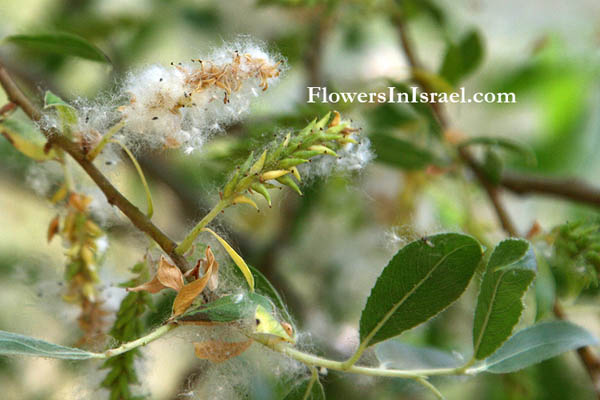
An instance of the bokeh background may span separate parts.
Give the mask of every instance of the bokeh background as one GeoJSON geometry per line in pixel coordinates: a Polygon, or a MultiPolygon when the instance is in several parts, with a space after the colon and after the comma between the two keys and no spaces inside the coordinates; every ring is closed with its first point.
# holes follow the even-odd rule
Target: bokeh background
{"type": "MultiPolygon", "coordinates": [[[[600,3],[592,0],[564,1],[469,0],[435,1],[370,1],[268,0],[264,1],[106,0],[1,0],[0,5],[0,35],[60,30],[80,35],[100,47],[111,59],[112,65],[24,49],[9,43],[0,43],[0,58],[33,98],[40,98],[46,88],[66,99],[91,98],[114,87],[127,71],[149,64],[193,59],[237,35],[249,35],[286,59],[287,69],[280,83],[255,102],[250,116],[208,142],[201,151],[188,156],[176,151],[138,155],[155,196],[155,223],[178,239],[215,203],[218,188],[241,157],[268,133],[299,126],[331,109],[328,105],[306,104],[307,86],[322,85],[342,91],[374,91],[395,82],[410,82],[411,71],[401,47],[391,10],[402,10],[419,58],[429,70],[437,73],[450,43],[457,43],[467,32],[476,31],[484,44],[481,62],[459,83],[468,91],[516,92],[518,104],[458,104],[445,107],[453,133],[467,137],[485,135],[505,137],[523,142],[534,150],[538,164],[530,165],[509,153],[499,152],[509,170],[559,177],[574,176],[600,186],[600,79],[600,3]]],[[[504,236],[486,196],[467,173],[457,172],[438,174],[403,161],[402,153],[397,160],[379,157],[360,172],[308,178],[303,185],[304,197],[285,190],[277,194],[272,208],[263,207],[260,213],[241,206],[227,211],[216,223],[248,260],[264,272],[282,292],[305,340],[314,350],[338,359],[349,356],[357,342],[357,324],[369,290],[391,256],[406,242],[440,231],[464,231],[491,245],[504,236]]],[[[43,194],[52,183],[52,166],[30,162],[2,139],[0,143],[0,329],[14,331],[68,345],[78,341],[77,308],[61,300],[65,259],[59,239],[46,244],[46,227],[56,212],[43,194]]],[[[138,367],[141,381],[139,392],[153,399],[218,398],[200,387],[203,379],[228,379],[243,374],[249,399],[278,399],[279,383],[270,368],[241,373],[230,364],[210,374],[210,365],[193,357],[187,333],[172,336],[148,346],[138,367]]],[[[594,399],[588,377],[574,354],[568,354],[517,373],[442,380],[439,387],[451,399],[594,399]]],[[[0,358],[0,397],[8,399],[103,399],[107,392],[97,387],[104,374],[96,365],[24,358],[0,358]]],[[[426,117],[409,105],[335,104],[370,136],[386,133],[448,158],[447,149],[434,137],[426,117]]],[[[96,217],[110,235],[110,246],[101,269],[107,310],[115,311],[125,291],[116,285],[129,277],[128,269],[143,256],[147,241],[97,195],[96,217]]],[[[476,288],[471,287],[464,298],[442,315],[401,337],[403,342],[467,354],[476,288]]],[[[543,196],[519,197],[506,191],[502,195],[520,231],[525,232],[537,221],[546,232],[564,221],[597,219],[597,209],[543,196]]],[[[329,399],[419,399],[431,396],[406,381],[348,376],[331,372],[322,379],[329,399]]],[[[596,293],[592,289],[566,299],[565,308],[571,319],[600,335],[596,293]]],[[[125,161],[111,170],[110,179],[143,209],[144,195],[133,169],[125,161]]],[[[529,306],[521,324],[531,323],[539,314],[533,289],[524,300],[529,306]]]]}

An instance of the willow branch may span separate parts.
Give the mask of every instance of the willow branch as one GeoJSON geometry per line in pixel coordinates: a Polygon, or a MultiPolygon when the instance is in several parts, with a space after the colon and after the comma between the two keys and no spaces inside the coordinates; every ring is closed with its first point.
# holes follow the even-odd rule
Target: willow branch
{"type": "MultiPolygon", "coordinates": [[[[78,163],[104,194],[109,204],[116,206],[139,230],[145,233],[155,241],[172,259],[180,269],[186,272],[189,268],[184,257],[175,252],[177,244],[164,233],[143,213],[134,205],[122,195],[86,156],[76,144],[55,130],[40,127],[41,132],[45,135],[49,142],[65,151],[78,163]]],[[[10,101],[18,105],[31,120],[35,122],[40,121],[42,115],[38,108],[33,104],[29,100],[19,88],[4,67],[0,63],[0,84],[4,89],[10,101]]]]}
{"type": "Polygon", "coordinates": [[[596,207],[600,207],[600,189],[594,187],[584,182],[571,178],[556,179],[532,176],[519,175],[512,173],[505,173],[500,181],[500,185],[509,190],[519,195],[532,194],[538,194],[549,195],[564,199],[578,202],[596,207]]]}
{"type": "Polygon", "coordinates": [[[484,172],[469,152],[464,148],[459,148],[458,151],[461,158],[466,163],[477,178],[479,182],[486,192],[494,207],[497,216],[505,232],[510,236],[517,237],[519,236],[518,232],[501,200],[497,186],[493,185],[487,178],[484,172]]]}

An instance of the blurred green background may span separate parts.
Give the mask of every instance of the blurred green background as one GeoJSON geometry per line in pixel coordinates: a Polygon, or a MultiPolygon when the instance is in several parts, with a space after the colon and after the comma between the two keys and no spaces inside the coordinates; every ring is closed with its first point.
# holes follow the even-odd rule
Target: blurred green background
{"type": "MultiPolygon", "coordinates": [[[[91,98],[114,87],[127,71],[149,64],[188,60],[242,34],[259,40],[286,59],[287,69],[280,83],[255,102],[250,116],[210,141],[201,151],[188,156],[176,151],[139,156],[155,196],[155,223],[178,239],[214,204],[218,189],[237,162],[269,133],[302,125],[329,110],[328,105],[306,104],[308,86],[324,86],[341,91],[372,91],[410,80],[411,71],[403,54],[393,16],[400,12],[406,21],[419,57],[430,71],[444,73],[443,60],[473,31],[482,45],[464,57],[477,59],[454,84],[471,91],[515,92],[518,104],[456,104],[445,107],[452,131],[465,136],[497,136],[520,141],[534,150],[538,164],[528,164],[509,153],[499,152],[509,170],[552,176],[575,176],[600,186],[600,159],[597,155],[600,138],[600,3],[590,0],[564,1],[468,0],[446,1],[359,1],[279,0],[252,1],[82,0],[1,0],[0,5],[0,36],[55,30],[79,34],[103,50],[112,61],[110,65],[21,48],[5,42],[0,45],[0,59],[33,97],[39,99],[47,88],[68,100],[91,98]]],[[[303,338],[315,350],[334,358],[348,357],[357,342],[357,321],[371,286],[392,254],[408,241],[439,231],[464,231],[491,245],[504,236],[485,195],[469,177],[461,173],[431,174],[424,165],[401,155],[377,158],[363,171],[308,179],[303,184],[303,198],[285,190],[277,194],[272,208],[263,207],[259,214],[247,207],[232,208],[217,222],[248,261],[263,271],[283,293],[303,338]]],[[[49,165],[30,162],[2,139],[0,148],[0,328],[70,345],[78,338],[77,308],[61,301],[64,258],[59,240],[46,245],[46,228],[55,211],[44,196],[57,173],[49,165]]],[[[572,353],[517,373],[441,380],[440,387],[449,399],[594,399],[587,375],[572,353]]],[[[107,396],[98,385],[105,373],[92,366],[40,359],[0,359],[2,399],[93,399],[107,396]]],[[[151,344],[139,366],[142,393],[150,393],[153,399],[218,398],[198,388],[203,378],[233,379],[235,365],[222,367],[211,376],[209,364],[193,358],[186,335],[151,344]]],[[[378,134],[390,136],[447,160],[448,154],[426,112],[416,105],[335,104],[371,138],[377,153],[378,134]]],[[[95,209],[111,240],[101,271],[107,308],[114,311],[125,293],[115,285],[128,278],[128,270],[143,254],[147,241],[133,231],[128,221],[101,203],[95,209]]],[[[471,287],[463,300],[438,317],[401,337],[402,341],[461,352],[469,348],[475,290],[471,287]]],[[[520,231],[525,232],[537,221],[545,231],[568,220],[598,218],[596,209],[546,197],[519,197],[506,192],[503,197],[520,231]]],[[[430,396],[408,382],[343,375],[331,372],[322,379],[329,399],[418,399],[430,396]]],[[[564,305],[571,319],[600,335],[596,291],[589,290],[564,305]]],[[[144,193],[127,161],[109,171],[111,180],[143,209],[144,193]]],[[[268,368],[249,374],[248,399],[277,399],[277,378],[268,368]]],[[[534,290],[525,298],[529,307],[523,325],[537,318],[534,290]]]]}

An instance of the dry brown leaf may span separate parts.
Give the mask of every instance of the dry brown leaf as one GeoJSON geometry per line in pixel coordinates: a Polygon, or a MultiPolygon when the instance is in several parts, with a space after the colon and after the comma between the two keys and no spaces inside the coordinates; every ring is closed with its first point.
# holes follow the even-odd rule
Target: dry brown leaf
{"type": "Polygon", "coordinates": [[[216,363],[220,363],[237,356],[246,351],[252,343],[252,339],[240,342],[229,342],[216,340],[212,340],[203,342],[194,342],[196,356],[201,359],[206,359],[216,363]]]}
{"type": "Polygon", "coordinates": [[[209,290],[213,291],[217,289],[219,281],[218,278],[219,278],[218,271],[219,265],[214,256],[209,245],[206,250],[206,259],[204,263],[204,272],[206,275],[208,268],[212,269],[211,275],[208,281],[208,286],[209,290]]]}
{"type": "Polygon", "coordinates": [[[125,290],[134,292],[141,291],[147,291],[154,294],[166,288],[171,288],[179,292],[184,287],[183,275],[179,269],[174,265],[167,261],[165,257],[161,256],[157,273],[152,280],[141,285],[132,288],[128,288],[125,290]]]}
{"type": "Polygon", "coordinates": [[[154,276],[154,278],[150,281],[138,286],[130,288],[126,288],[127,291],[131,292],[146,291],[150,293],[154,294],[160,291],[166,287],[159,282],[156,276],[154,276]]]}
{"type": "Polygon", "coordinates": [[[50,242],[54,236],[59,230],[59,215],[56,215],[51,221],[48,228],[47,237],[47,241],[50,242]]]}
{"type": "Polygon", "coordinates": [[[194,280],[199,278],[199,274],[200,268],[203,263],[203,259],[199,259],[196,264],[193,268],[184,273],[184,277],[188,280],[194,280]]]}
{"type": "Polygon", "coordinates": [[[175,299],[173,305],[173,309],[172,316],[174,317],[183,314],[187,309],[193,302],[196,297],[203,291],[207,284],[211,276],[212,270],[212,266],[209,267],[205,274],[199,279],[193,281],[182,287],[175,299]]]}
{"type": "Polygon", "coordinates": [[[163,256],[160,257],[158,270],[156,276],[160,282],[165,286],[173,289],[179,292],[183,288],[184,284],[183,274],[176,266],[172,264],[163,256]]]}

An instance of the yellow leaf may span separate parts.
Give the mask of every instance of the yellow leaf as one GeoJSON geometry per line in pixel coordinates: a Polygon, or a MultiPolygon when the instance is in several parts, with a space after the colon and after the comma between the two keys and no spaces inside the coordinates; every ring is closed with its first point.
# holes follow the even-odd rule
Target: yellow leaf
{"type": "Polygon", "coordinates": [[[19,151],[26,156],[37,161],[45,161],[57,158],[56,157],[56,153],[51,149],[47,153],[44,148],[44,144],[34,142],[24,138],[15,132],[0,124],[0,133],[19,151]]]}
{"type": "Polygon", "coordinates": [[[225,249],[228,253],[234,262],[241,271],[245,278],[249,286],[251,292],[255,291],[254,290],[254,278],[249,268],[241,256],[222,238],[215,232],[208,228],[204,228],[201,230],[211,233],[220,243],[225,249]]]}
{"type": "Polygon", "coordinates": [[[55,204],[62,200],[67,196],[68,190],[66,184],[64,184],[60,186],[60,187],[55,193],[50,200],[52,202],[51,203],[55,204]]]}
{"type": "Polygon", "coordinates": [[[230,342],[215,340],[211,340],[199,343],[197,342],[194,343],[195,351],[196,356],[201,359],[207,359],[213,362],[218,363],[223,362],[229,359],[237,356],[243,353],[249,348],[253,341],[250,338],[249,340],[240,342],[230,342]]]}

